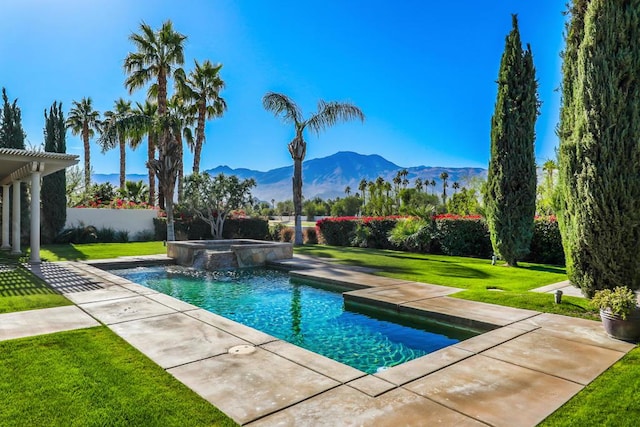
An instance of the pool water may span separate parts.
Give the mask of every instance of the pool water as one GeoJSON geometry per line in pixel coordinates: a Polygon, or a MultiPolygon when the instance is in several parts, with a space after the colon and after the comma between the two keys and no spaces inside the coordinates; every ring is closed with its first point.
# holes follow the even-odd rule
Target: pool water
{"type": "Polygon", "coordinates": [[[171,266],[167,267],[150,267],[110,271],[114,274],[238,322],[365,372],[372,373],[409,361],[479,334],[480,331],[429,321],[413,316],[390,316],[383,311],[357,306],[345,305],[341,293],[321,286],[291,281],[287,273],[268,269],[259,269],[206,272],[171,266]]]}

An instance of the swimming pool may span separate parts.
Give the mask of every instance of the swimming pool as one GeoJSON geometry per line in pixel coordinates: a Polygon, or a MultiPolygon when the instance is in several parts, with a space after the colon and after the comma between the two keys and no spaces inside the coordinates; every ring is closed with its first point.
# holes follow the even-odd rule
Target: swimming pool
{"type": "Polygon", "coordinates": [[[433,321],[416,316],[390,315],[384,311],[356,305],[345,305],[341,293],[335,289],[329,289],[321,285],[292,281],[286,272],[268,269],[229,270],[221,271],[201,271],[174,266],[166,267],[149,267],[110,271],[114,274],[256,329],[309,350],[323,355],[368,373],[372,373],[412,360],[484,332],[433,321]]]}

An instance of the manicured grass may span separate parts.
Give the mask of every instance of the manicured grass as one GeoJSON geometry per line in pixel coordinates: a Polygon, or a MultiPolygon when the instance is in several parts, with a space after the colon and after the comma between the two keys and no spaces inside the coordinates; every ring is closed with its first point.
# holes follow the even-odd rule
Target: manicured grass
{"type": "Polygon", "coordinates": [[[0,426],[40,426],[44,425],[77,426],[97,425],[126,426],[230,426],[237,425],[224,414],[189,389],[105,327],[87,329],[0,342],[0,400],[2,404],[0,411],[0,426]]]}
{"type": "Polygon", "coordinates": [[[514,268],[491,264],[491,260],[435,255],[417,254],[397,251],[339,247],[319,245],[309,245],[295,248],[295,253],[319,257],[330,258],[341,264],[363,266],[379,269],[379,275],[414,281],[481,291],[492,289],[521,292],[567,279],[566,270],[562,267],[547,265],[520,263],[520,267],[514,268]]]}
{"type": "Polygon", "coordinates": [[[0,313],[3,313],[28,310],[53,307],[67,305],[71,305],[70,301],[58,294],[45,283],[39,279],[23,267],[14,261],[6,259],[0,259],[0,313]]]}
{"type": "Polygon", "coordinates": [[[637,347],[630,352],[549,417],[539,425],[544,427],[573,426],[599,426],[634,427],[638,425],[640,418],[640,369],[640,347],[637,347]]]}
{"type": "Polygon", "coordinates": [[[599,321],[600,319],[598,312],[591,307],[588,299],[568,296],[563,296],[561,305],[554,302],[554,295],[547,293],[500,291],[467,290],[451,295],[452,297],[520,308],[575,317],[579,317],[599,321]]]}
{"type": "Polygon", "coordinates": [[[121,256],[151,255],[158,254],[166,254],[166,248],[162,241],[154,241],[150,242],[110,243],[76,244],[54,245],[46,245],[41,248],[41,256],[42,260],[47,261],[77,260],[87,260],[113,258],[121,256]]]}

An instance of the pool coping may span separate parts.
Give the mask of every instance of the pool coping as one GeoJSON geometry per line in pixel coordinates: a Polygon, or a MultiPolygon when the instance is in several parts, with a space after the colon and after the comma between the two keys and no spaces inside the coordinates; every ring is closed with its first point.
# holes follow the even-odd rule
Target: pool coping
{"type": "Polygon", "coordinates": [[[425,313],[456,321],[467,318],[476,326],[491,327],[491,331],[398,366],[370,375],[155,291],[106,272],[102,267],[167,264],[167,258],[155,256],[84,262],[59,263],[69,276],[82,276],[90,284],[68,285],[65,277],[52,284],[86,313],[106,325],[188,386],[241,424],[268,425],[303,419],[312,424],[336,424],[338,415],[324,419],[318,413],[329,414],[336,402],[344,406],[340,420],[350,423],[406,422],[419,415],[420,419],[449,420],[457,424],[500,425],[536,425],[631,349],[634,345],[607,338],[598,322],[457,299],[447,296],[458,289],[375,276],[366,270],[300,259],[284,262],[292,277],[354,287],[344,298],[405,312],[425,313]],[[487,385],[464,393],[471,394],[461,401],[455,391],[475,383],[487,385]],[[514,418],[507,409],[524,401],[527,407],[514,418]],[[589,359],[588,373],[580,373],[588,352],[599,354],[599,359],[589,359]],[[287,374],[289,387],[282,387],[282,377],[270,376],[279,369],[287,374]],[[231,355],[229,349],[251,347],[251,353],[231,355]],[[494,378],[486,366],[499,368],[504,374],[494,378]],[[509,398],[504,396],[504,389],[510,390],[519,383],[509,398]],[[176,324],[183,335],[176,337],[176,324]],[[553,393],[541,393],[551,387],[553,393]],[[495,408],[487,413],[486,405],[495,408]],[[532,384],[522,384],[524,378],[532,384]]]}

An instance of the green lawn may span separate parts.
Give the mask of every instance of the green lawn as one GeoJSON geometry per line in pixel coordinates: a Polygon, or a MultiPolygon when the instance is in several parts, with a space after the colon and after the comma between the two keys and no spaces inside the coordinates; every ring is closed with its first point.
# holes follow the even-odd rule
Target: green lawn
{"type": "Polygon", "coordinates": [[[121,426],[231,426],[236,424],[219,410],[207,402],[105,327],[87,329],[0,342],[0,400],[2,404],[0,411],[0,426],[41,426],[45,425],[76,426],[100,425],[121,426]]]}
{"type": "Polygon", "coordinates": [[[0,260],[0,313],[12,312],[67,305],[73,304],[62,296],[58,294],[41,280],[36,277],[23,267],[14,261],[5,258],[0,260]]]}
{"type": "Polygon", "coordinates": [[[151,255],[158,254],[166,254],[166,248],[162,241],[154,241],[150,242],[110,243],[76,244],[54,245],[44,245],[41,249],[41,256],[42,260],[47,261],[77,260],[87,260],[113,258],[121,256],[151,255]]]}

